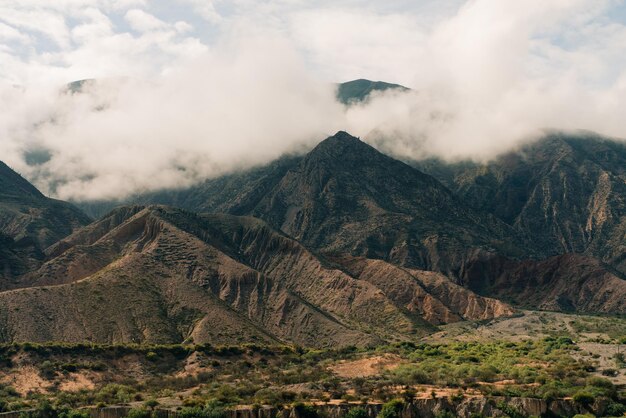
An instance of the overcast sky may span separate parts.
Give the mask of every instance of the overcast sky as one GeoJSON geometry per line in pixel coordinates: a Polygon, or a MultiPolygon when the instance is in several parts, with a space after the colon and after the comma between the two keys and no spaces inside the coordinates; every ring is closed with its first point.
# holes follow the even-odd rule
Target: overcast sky
{"type": "MultiPolygon", "coordinates": [[[[467,37],[467,49],[455,52],[480,55],[495,51],[490,49],[493,44],[514,39],[490,39],[500,35],[529,37],[528,51],[536,60],[549,59],[552,65],[576,63],[588,66],[589,82],[612,83],[624,63],[618,59],[623,54],[626,7],[623,1],[591,0],[498,1],[424,0],[344,0],[340,1],[268,0],[2,0],[0,4],[0,78],[15,83],[65,82],[77,79],[117,76],[150,77],[167,71],[211,50],[220,40],[238,31],[257,31],[272,32],[289,40],[302,56],[307,66],[321,78],[330,81],[343,81],[359,77],[381,79],[411,85],[416,77],[415,58],[421,55],[427,39],[439,26],[448,23],[465,10],[473,8],[474,22],[458,30],[457,36],[467,37]],[[601,62],[616,64],[611,70],[601,62]],[[578,54],[581,62],[572,61],[578,54]]],[[[517,52],[514,44],[510,50],[517,52]]]]}
{"type": "Polygon", "coordinates": [[[0,0],[0,158],[23,173],[46,193],[64,198],[86,199],[118,197],[139,191],[187,185],[211,176],[266,162],[284,153],[302,150],[342,128],[404,158],[419,158],[430,154],[448,158],[488,159],[549,128],[591,130],[617,137],[626,137],[626,7],[621,0],[394,0],[378,1],[230,0],[0,0]],[[400,83],[413,89],[410,93],[382,95],[363,105],[347,109],[335,101],[332,82],[364,78],[400,83]],[[72,80],[99,79],[81,95],[60,94],[60,87],[72,80]]]}
{"type": "Polygon", "coordinates": [[[77,79],[118,75],[145,77],[163,73],[189,59],[210,51],[216,43],[238,31],[256,31],[273,32],[290,40],[306,62],[321,78],[337,81],[358,77],[383,78],[409,84],[413,75],[403,65],[424,35],[433,25],[456,12],[461,2],[448,0],[386,1],[365,1],[225,0],[1,0],[0,9],[0,78],[17,83],[59,82],[77,79]]]}

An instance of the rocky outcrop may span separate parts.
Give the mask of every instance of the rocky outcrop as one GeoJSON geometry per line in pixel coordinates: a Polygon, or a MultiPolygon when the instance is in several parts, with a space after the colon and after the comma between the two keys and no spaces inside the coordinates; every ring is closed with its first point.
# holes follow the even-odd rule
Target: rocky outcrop
{"type": "MultiPolygon", "coordinates": [[[[418,399],[404,406],[399,414],[401,418],[433,418],[444,412],[448,412],[459,418],[468,418],[474,415],[481,415],[485,417],[507,417],[514,411],[521,416],[549,416],[572,417],[577,414],[592,414],[596,416],[604,416],[609,400],[598,400],[593,404],[586,407],[569,400],[555,400],[549,401],[532,398],[508,398],[498,397],[486,398],[478,397],[453,400],[447,398],[427,399],[418,399]]],[[[288,407],[279,409],[271,407],[249,408],[248,406],[225,410],[225,418],[301,418],[297,409],[288,407]]],[[[369,418],[375,418],[382,408],[382,404],[321,404],[315,406],[319,416],[329,418],[344,418],[349,411],[354,408],[363,408],[369,418]]],[[[125,418],[132,407],[120,406],[118,407],[89,408],[90,418],[125,418]]],[[[153,415],[157,418],[178,418],[179,414],[176,410],[157,409],[153,415]]],[[[19,418],[19,412],[0,413],[0,418],[19,418]]]]}
{"type": "Polygon", "coordinates": [[[487,295],[507,301],[517,306],[529,308],[568,312],[591,313],[622,314],[626,313],[626,282],[597,259],[577,254],[567,254],[538,261],[534,260],[517,261],[499,257],[476,258],[468,263],[461,275],[462,284],[480,294],[487,295]]]}
{"type": "Polygon", "coordinates": [[[465,201],[474,208],[489,212],[513,227],[518,232],[533,242],[544,258],[565,253],[583,253],[600,259],[626,274],[626,155],[626,146],[623,142],[597,136],[589,133],[579,134],[564,134],[554,133],[483,164],[472,163],[446,164],[442,162],[417,163],[415,164],[443,181],[465,201]]]}
{"type": "Polygon", "coordinates": [[[295,240],[274,229],[259,219],[229,215],[201,215],[162,206],[119,208],[108,216],[68,237],[49,249],[49,259],[38,269],[14,282],[10,291],[0,292],[0,329],[4,330],[4,341],[184,342],[241,343],[249,339],[266,342],[282,341],[317,347],[377,344],[385,340],[407,340],[433,330],[433,325],[469,319],[482,319],[510,315],[513,311],[509,306],[481,297],[450,282],[440,275],[402,269],[380,260],[349,258],[341,261],[320,257],[295,240]]]}
{"type": "Polygon", "coordinates": [[[482,297],[454,283],[447,277],[439,273],[398,267],[382,260],[371,260],[362,258],[345,256],[332,258],[355,277],[373,283],[401,308],[411,311],[416,311],[429,322],[436,325],[464,320],[481,320],[513,315],[515,311],[511,306],[494,299],[482,297]]]}

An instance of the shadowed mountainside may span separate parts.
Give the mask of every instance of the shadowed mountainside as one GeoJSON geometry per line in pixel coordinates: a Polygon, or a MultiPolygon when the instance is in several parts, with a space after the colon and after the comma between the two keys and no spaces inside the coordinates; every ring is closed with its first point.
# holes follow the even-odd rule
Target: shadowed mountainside
{"type": "Polygon", "coordinates": [[[482,320],[514,314],[512,306],[572,312],[626,314],[626,282],[619,271],[623,260],[624,146],[596,138],[583,143],[569,137],[552,136],[486,165],[423,163],[438,179],[381,153],[346,132],[338,132],[301,157],[284,157],[271,164],[205,182],[190,189],[152,193],[136,200],[168,202],[184,209],[161,206],[123,206],[88,226],[77,229],[83,219],[72,206],[46,198],[12,170],[4,169],[1,199],[3,219],[13,218],[0,240],[0,341],[195,342],[230,344],[245,342],[287,342],[316,347],[368,345],[421,337],[436,325],[465,320],[482,320]],[[40,241],[74,230],[42,253],[40,241]],[[48,216],[41,208],[61,208],[48,216]],[[66,230],[54,227],[64,222],[66,230]]]}
{"type": "Polygon", "coordinates": [[[589,139],[583,144],[568,137],[545,138],[530,147],[544,151],[512,153],[484,168],[473,163],[447,164],[432,161],[419,163],[451,187],[454,193],[432,177],[382,154],[354,137],[342,132],[322,142],[306,156],[286,158],[264,167],[208,181],[194,188],[173,192],[161,192],[157,200],[184,205],[188,210],[219,211],[262,218],[275,228],[303,243],[306,247],[333,257],[351,256],[382,260],[409,269],[438,271],[481,295],[499,298],[528,307],[587,312],[622,312],[625,304],[620,302],[622,277],[614,272],[623,260],[622,203],[624,198],[621,162],[624,156],[623,146],[613,141],[589,139]],[[554,256],[568,252],[583,252],[584,248],[561,245],[571,233],[554,238],[556,232],[583,230],[588,224],[595,232],[586,255],[569,259],[583,270],[563,267],[554,256]],[[507,280],[527,298],[505,291],[507,280]],[[562,267],[545,276],[543,269],[554,263],[562,267]],[[572,163],[570,155],[575,146],[584,148],[572,163]],[[597,253],[606,265],[593,260],[595,247],[606,252],[597,253]],[[602,178],[611,179],[609,188],[601,189],[602,178]],[[586,274],[590,262],[594,262],[594,274],[586,274]],[[577,295],[594,295],[588,303],[577,295]],[[533,295],[533,283],[543,282],[533,295]],[[611,172],[599,168],[614,165],[611,172]],[[596,156],[593,149],[606,150],[596,156]],[[559,154],[553,147],[566,150],[559,154]],[[597,215],[584,215],[585,210],[597,215]],[[525,266],[522,275],[518,266],[525,266]],[[609,294],[616,287],[615,296],[609,294]]]}
{"type": "Polygon", "coordinates": [[[27,181],[5,164],[0,161],[0,233],[10,237],[17,241],[27,237],[32,238],[40,248],[44,249],[71,233],[78,228],[89,223],[90,219],[78,209],[71,204],[46,197],[27,181]]]}
{"type": "Polygon", "coordinates": [[[386,265],[377,272],[378,283],[354,277],[337,263],[319,258],[296,241],[273,229],[258,219],[228,215],[199,215],[176,209],[152,206],[122,208],[51,247],[48,252],[49,259],[40,269],[23,277],[14,289],[0,293],[0,327],[5,341],[181,342],[241,343],[247,341],[287,341],[309,346],[366,345],[388,340],[412,338],[423,334],[435,324],[466,319],[479,319],[512,314],[513,310],[504,303],[484,299],[465,290],[460,300],[440,300],[437,293],[430,294],[418,279],[419,275],[400,277],[397,267],[386,265]],[[397,295],[388,284],[399,281],[411,282],[411,291],[430,300],[431,305],[423,305],[397,295]],[[474,304],[478,308],[469,311],[463,304],[474,304]]]}
{"type": "Polygon", "coordinates": [[[446,188],[434,178],[382,154],[358,139],[343,131],[323,141],[300,161],[298,165],[287,172],[276,186],[256,206],[249,214],[261,218],[312,248],[328,253],[344,253],[371,258],[378,258],[421,269],[441,271],[453,275],[463,264],[469,250],[474,249],[484,252],[495,252],[515,257],[528,253],[524,243],[514,239],[515,235],[511,228],[489,215],[469,209],[446,188]]]}
{"type": "Polygon", "coordinates": [[[9,236],[0,233],[0,290],[12,286],[12,282],[22,275],[37,268],[44,259],[44,255],[36,244],[31,238],[25,237],[16,242],[9,236]]]}
{"type": "Polygon", "coordinates": [[[348,105],[365,101],[372,92],[385,91],[390,89],[402,91],[410,90],[407,88],[397,84],[388,83],[380,81],[373,81],[365,79],[358,79],[338,84],[337,99],[342,103],[348,105]]]}
{"type": "Polygon", "coordinates": [[[137,197],[136,201],[145,204],[164,204],[178,206],[196,212],[220,212],[258,217],[309,247],[324,252],[338,252],[373,258],[380,258],[421,269],[441,271],[454,276],[463,264],[470,248],[517,257],[532,253],[510,227],[492,216],[469,208],[434,178],[382,154],[358,139],[344,132],[340,132],[322,142],[304,157],[283,158],[267,166],[207,181],[190,189],[161,192],[137,197]]]}
{"type": "Polygon", "coordinates": [[[600,259],[626,274],[626,147],[624,143],[590,134],[552,134],[535,142],[503,155],[488,163],[482,165],[469,163],[453,164],[438,162],[417,163],[418,167],[431,173],[445,183],[472,207],[489,212],[513,227],[516,231],[534,242],[544,257],[567,253],[583,253],[600,259]]]}

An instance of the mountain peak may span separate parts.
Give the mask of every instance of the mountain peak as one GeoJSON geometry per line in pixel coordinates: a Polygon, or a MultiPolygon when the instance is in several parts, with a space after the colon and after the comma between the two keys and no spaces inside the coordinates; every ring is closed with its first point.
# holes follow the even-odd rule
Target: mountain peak
{"type": "Polygon", "coordinates": [[[0,161],[0,193],[4,196],[24,197],[26,196],[38,198],[44,198],[44,195],[24,178],[4,163],[0,161]]]}
{"type": "Polygon", "coordinates": [[[343,162],[357,160],[361,161],[365,158],[388,158],[371,146],[354,136],[344,131],[338,131],[336,134],[327,138],[318,144],[307,156],[307,160],[332,159],[340,158],[343,162]]]}
{"type": "Polygon", "coordinates": [[[319,145],[327,144],[334,146],[357,146],[355,147],[364,146],[370,147],[359,138],[352,135],[345,131],[338,131],[338,132],[322,141],[319,145]]]}
{"type": "Polygon", "coordinates": [[[42,250],[70,233],[75,229],[88,224],[90,219],[76,208],[68,203],[48,198],[19,174],[0,161],[0,233],[9,236],[17,241],[26,237],[35,240],[42,250]]]}
{"type": "Polygon", "coordinates": [[[390,89],[396,89],[401,91],[405,91],[410,89],[400,85],[379,81],[373,81],[365,79],[358,79],[338,84],[337,97],[340,102],[347,105],[365,101],[371,92],[378,91],[384,91],[390,89]]]}

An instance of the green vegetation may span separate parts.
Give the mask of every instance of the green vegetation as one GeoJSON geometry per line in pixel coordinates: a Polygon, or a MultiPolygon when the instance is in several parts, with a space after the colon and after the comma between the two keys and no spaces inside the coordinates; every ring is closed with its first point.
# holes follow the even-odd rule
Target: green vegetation
{"type": "Polygon", "coordinates": [[[479,343],[421,344],[402,351],[410,361],[385,374],[392,384],[407,385],[430,385],[454,388],[473,388],[487,395],[536,397],[545,399],[571,396],[582,388],[597,396],[615,397],[615,389],[609,380],[590,376],[595,367],[591,361],[575,359],[572,355],[579,349],[569,337],[549,337],[539,341],[479,343]],[[498,382],[509,382],[505,385],[497,385],[498,382]]]}
{"type": "Polygon", "coordinates": [[[623,337],[626,332],[626,324],[622,318],[602,317],[596,317],[588,316],[586,317],[580,317],[574,320],[569,323],[575,332],[580,334],[585,333],[600,333],[605,334],[610,338],[619,341],[623,337]]]}
{"type": "Polygon", "coordinates": [[[364,408],[358,407],[354,408],[353,408],[348,411],[345,418],[368,418],[368,416],[367,412],[364,408]]]}
{"type": "MultiPolygon", "coordinates": [[[[570,337],[560,336],[531,341],[458,342],[443,344],[419,344],[404,342],[371,349],[312,350],[286,346],[266,347],[257,346],[217,347],[206,345],[176,345],[126,346],[81,344],[20,344],[0,346],[0,354],[4,360],[0,369],[17,371],[25,364],[38,370],[39,377],[54,389],[48,394],[38,392],[20,393],[8,385],[0,385],[0,411],[23,410],[39,406],[44,399],[60,418],[81,418],[72,412],[84,406],[130,405],[134,407],[131,418],[151,418],[153,411],[165,403],[177,405],[182,418],[222,418],[225,408],[238,405],[294,406],[302,418],[317,418],[317,411],[308,405],[336,399],[345,402],[384,402],[379,418],[398,418],[405,404],[417,398],[446,397],[452,402],[460,402],[467,396],[529,397],[547,399],[572,398],[574,402],[587,406],[599,399],[609,402],[612,413],[619,413],[624,407],[624,396],[609,378],[611,374],[602,376],[593,355],[582,351],[570,337]],[[388,359],[389,367],[380,366],[379,372],[356,377],[337,371],[338,365],[356,363],[371,359],[388,359]],[[72,392],[59,390],[61,382],[81,374],[85,376],[100,376],[92,388],[86,387],[72,392]]],[[[348,413],[349,418],[368,418],[367,410],[355,406],[348,413]]],[[[508,416],[515,417],[516,412],[505,404],[498,407],[508,416]]]]}
{"type": "Polygon", "coordinates": [[[60,407],[56,407],[46,400],[44,400],[39,402],[36,406],[27,412],[23,412],[20,414],[20,418],[90,418],[88,411],[71,409],[60,407]]]}
{"type": "Polygon", "coordinates": [[[404,406],[404,402],[398,399],[394,399],[384,404],[379,414],[378,414],[377,418],[400,418],[400,414],[404,406]]]}

